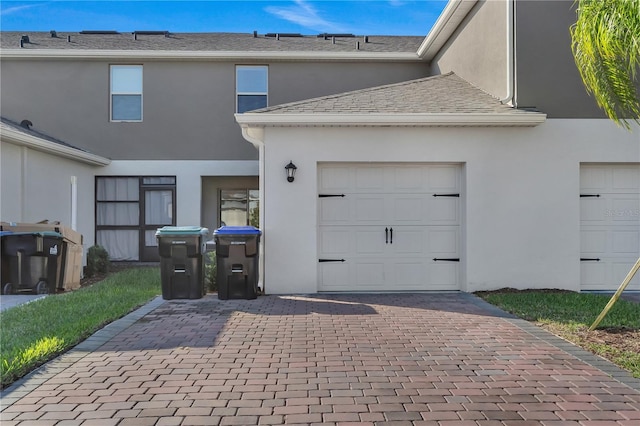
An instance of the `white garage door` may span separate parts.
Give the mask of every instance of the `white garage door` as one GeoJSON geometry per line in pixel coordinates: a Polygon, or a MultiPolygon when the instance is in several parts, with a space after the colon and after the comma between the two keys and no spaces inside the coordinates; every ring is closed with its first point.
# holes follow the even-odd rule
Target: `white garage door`
{"type": "MultiPolygon", "coordinates": [[[[640,255],[640,165],[582,165],[581,170],[581,290],[616,290],[640,255]]],[[[637,275],[627,288],[633,290],[640,290],[640,275],[637,275]]]]}
{"type": "Polygon", "coordinates": [[[375,291],[458,290],[460,286],[460,195],[461,169],[459,165],[409,164],[323,164],[319,166],[319,248],[319,291],[375,291]]]}

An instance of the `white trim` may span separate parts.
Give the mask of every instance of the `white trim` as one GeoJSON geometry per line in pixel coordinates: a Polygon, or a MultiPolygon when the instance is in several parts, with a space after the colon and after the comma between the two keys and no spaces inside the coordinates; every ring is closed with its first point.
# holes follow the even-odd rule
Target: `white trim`
{"type": "Polygon", "coordinates": [[[392,126],[412,126],[421,127],[444,126],[456,127],[467,126],[516,126],[531,127],[539,125],[546,121],[546,114],[529,112],[508,114],[448,114],[444,113],[438,114],[421,113],[409,114],[303,114],[253,113],[235,114],[235,119],[243,128],[243,136],[247,137],[244,127],[289,126],[364,126],[369,127],[392,126]]]}
{"type": "Polygon", "coordinates": [[[2,141],[16,145],[21,146],[65,158],[74,160],[91,165],[100,166],[105,166],[111,163],[110,159],[53,142],[23,133],[4,126],[2,128],[2,141]]]}
{"type": "Polygon", "coordinates": [[[454,32],[470,10],[474,7],[478,0],[450,0],[418,49],[417,53],[419,57],[428,61],[432,60],[454,32]]]}
{"type": "Polygon", "coordinates": [[[308,52],[304,51],[292,52],[238,51],[167,51],[155,50],[151,51],[145,50],[140,51],[126,50],[100,50],[34,49],[3,49],[0,53],[0,58],[9,59],[102,59],[115,60],[119,59],[172,60],[208,60],[215,61],[240,60],[251,61],[255,60],[314,61],[347,61],[351,62],[370,61],[421,62],[422,60],[416,53],[398,52],[365,52],[361,51],[347,52],[308,52]]]}

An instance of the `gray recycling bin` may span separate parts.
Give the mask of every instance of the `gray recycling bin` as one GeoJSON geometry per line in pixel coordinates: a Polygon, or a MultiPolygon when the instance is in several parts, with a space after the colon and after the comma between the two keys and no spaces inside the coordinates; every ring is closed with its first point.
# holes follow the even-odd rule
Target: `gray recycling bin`
{"type": "Polygon", "coordinates": [[[257,228],[250,226],[224,226],[214,231],[214,235],[216,246],[218,297],[223,300],[230,299],[255,299],[258,294],[258,276],[259,242],[262,232],[257,228]]]}
{"type": "Polygon", "coordinates": [[[60,233],[51,231],[43,232],[2,232],[0,236],[2,256],[2,293],[6,295],[25,291],[40,294],[56,293],[59,278],[62,274],[63,237],[60,233]]]}
{"type": "Polygon", "coordinates": [[[166,226],[157,230],[155,235],[157,239],[160,258],[162,293],[163,299],[199,299],[206,295],[204,259],[206,237],[210,234],[208,229],[196,226],[166,226]]]}

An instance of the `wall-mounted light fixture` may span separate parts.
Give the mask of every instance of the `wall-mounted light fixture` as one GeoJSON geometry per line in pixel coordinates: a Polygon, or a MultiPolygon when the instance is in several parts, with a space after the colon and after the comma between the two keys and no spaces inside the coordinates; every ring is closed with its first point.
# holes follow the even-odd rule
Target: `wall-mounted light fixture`
{"type": "Polygon", "coordinates": [[[291,161],[285,166],[285,168],[287,176],[287,181],[289,182],[293,182],[297,168],[291,161]]]}

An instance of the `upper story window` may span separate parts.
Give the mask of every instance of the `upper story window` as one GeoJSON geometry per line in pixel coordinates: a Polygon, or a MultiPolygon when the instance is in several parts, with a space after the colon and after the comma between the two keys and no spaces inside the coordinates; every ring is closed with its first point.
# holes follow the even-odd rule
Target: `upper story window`
{"type": "Polygon", "coordinates": [[[111,121],[142,121],[142,79],[143,69],[142,65],[113,65],[110,67],[111,101],[111,121]]]}
{"type": "Polygon", "coordinates": [[[261,108],[267,107],[268,82],[268,66],[236,66],[236,87],[237,103],[236,112],[241,113],[261,108]]]}

